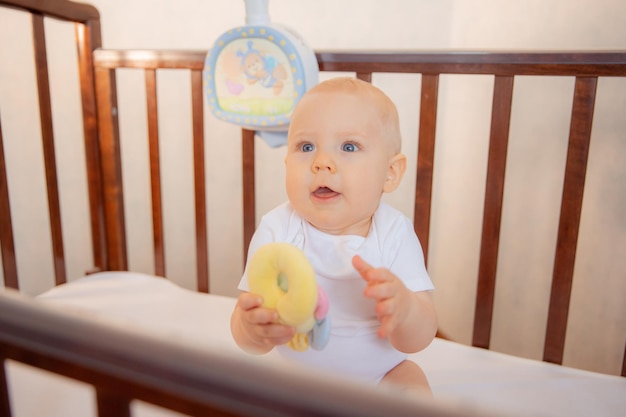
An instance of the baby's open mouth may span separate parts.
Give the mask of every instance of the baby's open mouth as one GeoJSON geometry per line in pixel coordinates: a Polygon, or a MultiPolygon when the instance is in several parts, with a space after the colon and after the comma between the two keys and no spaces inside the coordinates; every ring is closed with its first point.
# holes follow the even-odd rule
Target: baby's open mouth
{"type": "Polygon", "coordinates": [[[314,196],[318,197],[319,198],[328,198],[333,197],[339,194],[335,191],[327,187],[319,187],[313,192],[314,196]]]}

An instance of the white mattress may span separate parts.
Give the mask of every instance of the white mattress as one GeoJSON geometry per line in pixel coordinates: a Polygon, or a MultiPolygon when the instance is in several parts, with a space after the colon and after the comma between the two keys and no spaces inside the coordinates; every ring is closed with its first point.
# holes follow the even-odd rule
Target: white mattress
{"type": "MultiPolygon", "coordinates": [[[[427,349],[411,356],[425,372],[436,400],[459,403],[513,415],[556,416],[626,416],[626,378],[604,375],[515,357],[439,339],[435,340],[427,349]]],[[[166,279],[136,273],[108,272],[91,275],[69,284],[57,287],[38,297],[40,301],[103,322],[141,332],[162,336],[199,347],[226,349],[245,355],[235,345],[230,335],[229,324],[230,315],[235,303],[234,298],[198,293],[180,288],[166,279]]],[[[12,361],[7,366],[10,394],[15,416],[95,416],[93,389],[88,386],[40,371],[12,361]]],[[[138,403],[133,405],[133,412],[140,416],[158,416],[175,414],[146,404],[138,403]]],[[[270,354],[265,359],[287,367],[277,356],[270,354]]]]}

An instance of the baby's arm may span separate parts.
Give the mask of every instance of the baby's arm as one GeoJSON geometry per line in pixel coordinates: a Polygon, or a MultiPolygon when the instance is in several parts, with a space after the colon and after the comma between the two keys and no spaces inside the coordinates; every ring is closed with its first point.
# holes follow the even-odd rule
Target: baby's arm
{"type": "Polygon", "coordinates": [[[289,342],[295,333],[295,329],[289,326],[283,325],[278,323],[278,313],[273,310],[261,307],[262,299],[256,295],[245,292],[239,295],[235,309],[232,314],[230,324],[231,328],[231,332],[236,343],[241,349],[250,353],[260,354],[269,352],[275,346],[289,342]]]}
{"type": "Polygon", "coordinates": [[[436,334],[437,324],[435,309],[429,291],[414,292],[408,289],[401,280],[386,268],[374,268],[365,262],[358,254],[353,259],[353,265],[368,284],[364,292],[365,297],[376,300],[376,310],[380,323],[379,336],[383,338],[387,337],[395,348],[402,352],[409,353],[420,351],[429,345],[436,334]]]}

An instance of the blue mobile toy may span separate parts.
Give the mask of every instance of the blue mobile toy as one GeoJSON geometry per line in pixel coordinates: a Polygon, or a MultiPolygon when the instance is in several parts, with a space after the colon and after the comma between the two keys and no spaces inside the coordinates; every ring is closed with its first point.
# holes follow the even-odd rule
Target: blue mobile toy
{"type": "Polygon", "coordinates": [[[218,38],[206,56],[204,71],[204,82],[209,108],[217,118],[255,131],[271,146],[276,147],[285,144],[290,118],[295,106],[306,91],[318,82],[318,66],[315,55],[295,33],[282,26],[270,23],[268,12],[268,0],[245,0],[246,12],[246,25],[229,30],[218,38]]]}

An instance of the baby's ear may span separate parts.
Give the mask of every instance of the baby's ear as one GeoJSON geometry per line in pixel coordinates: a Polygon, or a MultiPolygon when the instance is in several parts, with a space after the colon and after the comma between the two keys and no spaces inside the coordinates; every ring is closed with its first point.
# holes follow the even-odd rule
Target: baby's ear
{"type": "Polygon", "coordinates": [[[389,193],[395,190],[399,185],[402,179],[406,169],[406,157],[404,154],[398,153],[391,159],[383,189],[384,193],[389,193]]]}

